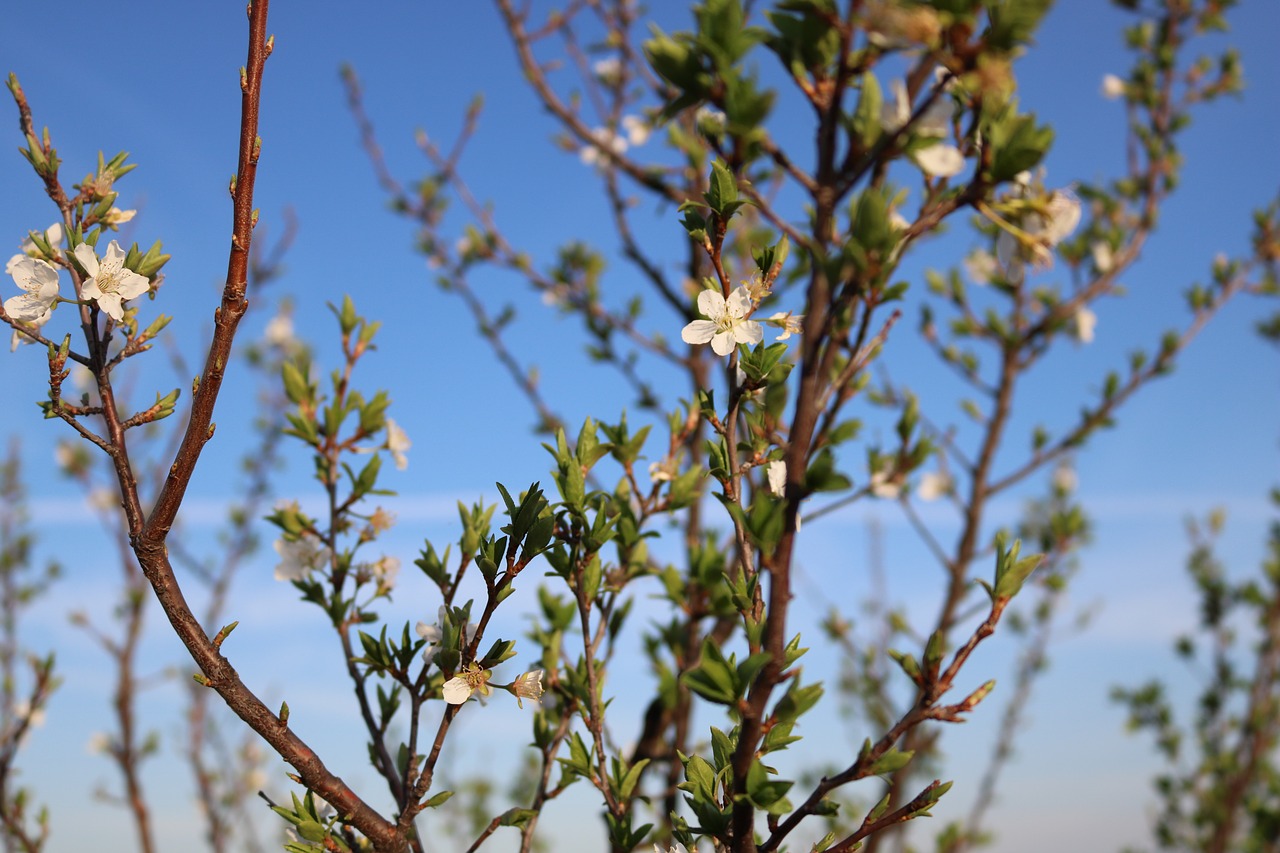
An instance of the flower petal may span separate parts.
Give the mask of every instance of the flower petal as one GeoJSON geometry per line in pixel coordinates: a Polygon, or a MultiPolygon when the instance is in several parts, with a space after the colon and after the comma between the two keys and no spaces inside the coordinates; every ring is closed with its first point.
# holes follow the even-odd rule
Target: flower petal
{"type": "Polygon", "coordinates": [[[89,276],[93,277],[97,275],[99,270],[99,264],[98,259],[92,247],[85,243],[81,243],[74,248],[73,253],[76,259],[89,276]]]}
{"type": "Polygon", "coordinates": [[[455,676],[444,683],[442,690],[442,695],[447,704],[459,705],[467,701],[472,693],[472,688],[466,680],[459,676],[455,676]]]}
{"type": "Polygon", "coordinates": [[[699,312],[705,317],[712,321],[718,321],[726,315],[726,300],[718,290],[704,290],[698,294],[697,304],[699,312]]]}
{"type": "Polygon", "coordinates": [[[932,176],[944,178],[953,176],[964,170],[966,162],[964,156],[956,147],[940,143],[915,152],[914,159],[923,171],[932,176]]]}
{"type": "Polygon", "coordinates": [[[681,337],[684,342],[690,344],[706,344],[712,340],[718,329],[716,323],[708,320],[696,320],[691,322],[682,329],[681,337]]]}

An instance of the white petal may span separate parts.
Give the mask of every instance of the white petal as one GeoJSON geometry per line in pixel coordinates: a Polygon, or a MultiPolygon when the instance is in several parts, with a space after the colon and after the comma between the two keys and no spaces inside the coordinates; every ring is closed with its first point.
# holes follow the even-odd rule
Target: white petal
{"type": "Polygon", "coordinates": [[[705,344],[713,340],[718,328],[714,322],[707,320],[696,320],[691,322],[682,329],[681,337],[684,342],[690,344],[705,344]]]}
{"type": "Polygon", "coordinates": [[[718,290],[704,290],[699,295],[697,301],[698,311],[705,317],[712,321],[718,321],[726,315],[726,300],[718,290]]]}
{"type": "Polygon", "coordinates": [[[444,683],[442,690],[443,699],[449,704],[458,705],[464,703],[471,696],[472,688],[466,680],[460,677],[455,676],[444,683]]]}
{"type": "Polygon", "coordinates": [[[954,146],[940,143],[916,152],[913,156],[920,168],[931,176],[944,178],[953,176],[964,170],[966,163],[964,155],[954,146]]]}
{"type": "Polygon", "coordinates": [[[777,497],[784,496],[787,472],[785,460],[774,460],[768,463],[767,470],[767,478],[770,491],[777,497]]]}
{"type": "Polygon", "coordinates": [[[732,328],[731,333],[735,341],[739,343],[751,345],[761,342],[763,338],[763,330],[760,323],[753,321],[744,321],[737,324],[732,328]]]}
{"type": "Polygon", "coordinates": [[[90,277],[97,276],[99,269],[99,264],[98,259],[92,247],[85,243],[81,243],[74,248],[73,252],[74,256],[90,277]]]}
{"type": "Polygon", "coordinates": [[[711,345],[714,352],[720,356],[727,356],[735,350],[736,346],[733,335],[729,332],[721,332],[714,335],[711,340],[711,345]]]}
{"type": "Polygon", "coordinates": [[[727,310],[730,316],[737,318],[745,317],[751,311],[752,305],[751,295],[745,286],[738,286],[730,295],[726,303],[727,310]]]}

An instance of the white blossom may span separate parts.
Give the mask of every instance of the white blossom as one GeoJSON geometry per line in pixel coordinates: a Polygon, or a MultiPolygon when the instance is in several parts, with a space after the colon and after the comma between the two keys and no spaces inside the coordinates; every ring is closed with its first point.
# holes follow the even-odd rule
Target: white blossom
{"type": "MultiPolygon", "coordinates": [[[[911,131],[918,137],[936,137],[937,141],[922,149],[914,151],[911,156],[919,167],[929,175],[935,177],[952,177],[965,168],[965,157],[959,149],[941,141],[949,132],[954,109],[951,99],[943,95],[936,98],[911,126],[911,131]]],[[[908,124],[912,115],[912,104],[904,81],[896,79],[891,84],[893,99],[882,104],[881,121],[882,127],[889,133],[897,132],[908,124]]]]}
{"type": "MultiPolygon", "coordinates": [[[[6,264],[5,274],[12,275],[14,266],[25,257],[35,257],[39,255],[40,251],[31,236],[27,236],[20,245],[20,253],[10,257],[6,264]]],[[[62,242],[63,230],[61,223],[55,222],[42,233],[51,247],[56,247],[62,242]]]]}
{"type": "Polygon", "coordinates": [[[784,460],[772,460],[767,464],[766,472],[769,489],[776,497],[783,497],[785,493],[785,489],[787,473],[787,468],[784,460]]]}
{"type": "Polygon", "coordinates": [[[1105,74],[1102,80],[1101,89],[1102,96],[1110,101],[1124,97],[1126,92],[1126,84],[1121,78],[1113,74],[1105,74]]]}
{"type": "Polygon", "coordinates": [[[59,278],[57,269],[44,260],[23,256],[12,261],[8,271],[23,293],[4,301],[4,312],[13,320],[39,326],[48,320],[59,291],[59,278]]]}
{"type": "Polygon", "coordinates": [[[596,61],[592,67],[592,71],[600,80],[608,85],[612,85],[618,82],[621,76],[622,66],[620,59],[616,57],[608,57],[596,61]]]}
{"type": "Polygon", "coordinates": [[[717,136],[724,133],[727,127],[727,118],[725,114],[716,108],[704,104],[695,111],[694,122],[697,129],[706,136],[717,136]]]}
{"type": "Polygon", "coordinates": [[[633,146],[640,146],[645,144],[652,131],[652,127],[641,116],[627,115],[621,119],[621,125],[627,136],[628,142],[633,146]]]}
{"type": "Polygon", "coordinates": [[[82,287],[82,295],[97,302],[99,308],[117,322],[123,318],[122,302],[144,295],[149,289],[149,283],[146,278],[124,267],[125,254],[116,240],[111,240],[104,258],[99,259],[92,247],[83,242],[75,247],[74,256],[89,276],[82,287]]]}
{"type": "Polygon", "coordinates": [[[885,499],[896,499],[901,491],[901,484],[894,481],[894,472],[890,469],[875,471],[870,478],[870,491],[874,496],[885,499]]]}
{"type": "Polygon", "coordinates": [[[671,457],[667,457],[662,460],[650,463],[649,468],[649,475],[651,480],[655,483],[672,480],[676,472],[675,470],[676,466],[675,459],[671,457]]]}
{"type": "Polygon", "coordinates": [[[509,689],[517,698],[518,706],[522,708],[523,699],[528,698],[536,703],[540,701],[544,691],[542,681],[544,674],[543,669],[535,669],[520,675],[512,684],[509,689]]]}
{"type": "Polygon", "coordinates": [[[1055,469],[1052,476],[1052,484],[1055,489],[1061,493],[1068,494],[1075,491],[1078,485],[1078,478],[1076,472],[1068,462],[1062,462],[1055,469]]]}
{"type": "Polygon", "coordinates": [[[488,683],[491,675],[491,671],[482,669],[476,663],[470,663],[453,678],[445,682],[442,689],[442,697],[448,704],[459,705],[467,701],[473,694],[478,693],[480,697],[486,697],[492,692],[488,683]]]}
{"type": "Polygon", "coordinates": [[[390,589],[394,586],[401,566],[401,560],[394,556],[385,555],[371,565],[372,571],[380,586],[390,589]]]}
{"type": "MultiPolygon", "coordinates": [[[[440,626],[445,623],[448,617],[448,609],[442,605],[438,612],[438,622],[430,624],[420,621],[415,625],[415,631],[419,637],[427,641],[426,646],[423,651],[423,659],[425,663],[430,664],[438,652],[440,643],[443,637],[443,630],[440,626]]],[[[474,637],[478,626],[474,623],[468,623],[462,630],[461,642],[463,646],[468,645],[474,637]]]]}
{"type": "Polygon", "coordinates": [[[714,352],[721,357],[733,352],[738,344],[757,344],[763,339],[763,331],[760,323],[746,319],[753,307],[746,286],[740,286],[733,291],[727,300],[718,290],[702,290],[697,301],[699,312],[709,319],[692,321],[683,328],[681,335],[683,342],[693,345],[710,343],[714,352]]]}
{"type": "Polygon", "coordinates": [[[922,476],[916,493],[923,501],[933,501],[951,492],[953,485],[950,476],[942,472],[928,472],[922,476]]]}
{"type": "Polygon", "coordinates": [[[767,322],[783,330],[775,339],[780,341],[789,339],[794,334],[800,334],[802,330],[803,315],[794,315],[791,311],[786,312],[778,312],[767,318],[767,322]]]}
{"type": "Polygon", "coordinates": [[[610,158],[604,151],[609,151],[616,155],[620,155],[627,150],[627,142],[612,130],[601,127],[591,131],[593,142],[582,147],[579,151],[579,157],[582,163],[593,166],[602,167],[609,163],[610,158]]]}
{"type": "Polygon", "coordinates": [[[99,731],[92,734],[86,744],[86,751],[92,754],[106,754],[111,748],[112,744],[110,736],[107,733],[99,731]]]}
{"type": "Polygon", "coordinates": [[[984,249],[976,249],[964,258],[963,264],[970,279],[975,285],[988,285],[998,268],[996,257],[984,249]]]}
{"type": "Polygon", "coordinates": [[[1097,271],[1104,274],[1110,271],[1114,266],[1114,256],[1110,244],[1104,241],[1099,241],[1092,244],[1090,248],[1094,265],[1097,271]]]}
{"type": "Polygon", "coordinates": [[[406,453],[413,444],[403,429],[392,418],[387,418],[385,422],[386,441],[384,446],[392,455],[397,470],[406,470],[408,463],[406,453]]]}
{"type": "Polygon", "coordinates": [[[1093,341],[1097,318],[1096,314],[1088,308],[1082,305],[1076,311],[1073,318],[1074,331],[1079,343],[1089,343],[1093,341]]]}
{"type": "Polygon", "coordinates": [[[135,216],[137,211],[132,209],[128,210],[112,207],[102,219],[102,223],[115,230],[121,224],[131,221],[135,216]]]}
{"type": "Polygon", "coordinates": [[[291,315],[282,311],[274,316],[268,323],[264,331],[264,340],[268,346],[284,349],[291,349],[295,342],[294,326],[291,315]]]}
{"type": "Polygon", "coordinates": [[[309,534],[305,534],[298,539],[291,541],[279,539],[274,542],[274,549],[281,558],[281,562],[275,568],[274,576],[277,581],[297,581],[305,579],[311,571],[320,568],[329,561],[329,550],[321,544],[317,538],[309,534]]]}
{"type": "Polygon", "coordinates": [[[1075,230],[1079,223],[1082,215],[1081,203],[1074,193],[1067,190],[1055,190],[1042,201],[1043,213],[1035,212],[1027,213],[1018,225],[1028,243],[1006,230],[1002,230],[996,241],[996,256],[1001,266],[1012,275],[1018,275],[1028,255],[1036,268],[1048,268],[1052,263],[1052,249],[1075,230]]]}

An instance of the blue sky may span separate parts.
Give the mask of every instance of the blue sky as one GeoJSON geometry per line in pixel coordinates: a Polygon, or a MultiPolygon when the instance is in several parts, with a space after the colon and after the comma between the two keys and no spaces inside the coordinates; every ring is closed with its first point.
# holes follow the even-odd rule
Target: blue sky
{"type": "MultiPolygon", "coordinates": [[[[485,92],[486,112],[462,167],[478,197],[492,202],[507,237],[543,258],[570,237],[611,242],[598,225],[603,207],[589,169],[550,142],[554,128],[529,97],[491,4],[384,2],[373,16],[327,0],[272,8],[276,51],[267,66],[257,204],[274,230],[286,205],[295,208],[302,226],[284,278],[261,302],[292,294],[300,333],[323,342],[334,337],[325,304],[350,293],[364,313],[383,322],[379,351],[364,366],[366,383],[390,388],[395,416],[415,440],[408,472],[388,475],[401,522],[386,544],[409,563],[426,536],[443,543],[453,532],[455,500],[495,499],[494,480],[517,486],[545,477],[549,460],[530,431],[532,416],[472,330],[462,306],[433,287],[408,225],[389,213],[361,150],[337,78],[341,61],[356,66],[392,169],[408,181],[426,170],[412,143],[416,128],[449,142],[473,93],[485,92]]],[[[1175,375],[1149,387],[1077,460],[1083,499],[1098,534],[1072,593],[1072,609],[1098,608],[1092,626],[1058,646],[991,821],[1001,834],[996,851],[1106,849],[1144,840],[1152,759],[1147,743],[1122,736],[1122,713],[1105,699],[1111,685],[1180,673],[1167,652],[1172,637],[1194,620],[1194,602],[1184,579],[1182,518],[1221,505],[1230,513],[1223,551],[1239,571],[1256,566],[1269,516],[1264,494],[1276,482],[1280,408],[1275,354],[1250,332],[1267,307],[1244,299],[1229,306],[1193,345],[1175,375]]],[[[177,316],[170,330],[190,359],[208,331],[225,261],[244,27],[240,4],[134,2],[111,8],[70,0],[60,6],[67,20],[92,23],[54,31],[38,14],[12,19],[0,33],[0,71],[17,71],[41,125],[50,126],[69,183],[91,170],[98,151],[129,150],[141,167],[120,184],[122,205],[141,210],[130,236],[145,244],[160,238],[173,256],[157,309],[177,316]]],[[[1215,252],[1243,253],[1249,212],[1273,199],[1280,177],[1273,151],[1280,97],[1280,62],[1270,44],[1280,9],[1254,2],[1234,15],[1232,33],[1207,45],[1235,44],[1242,51],[1248,92],[1204,109],[1182,141],[1188,171],[1137,268],[1123,277],[1132,294],[1101,304],[1096,342],[1057,354],[1043,369],[1041,391],[1018,412],[1026,424],[1072,412],[1135,345],[1148,344],[1184,316],[1176,293],[1206,275],[1215,252]]],[[[74,488],[52,475],[52,448],[65,429],[39,419],[42,359],[30,348],[5,357],[0,435],[20,434],[43,551],[65,560],[67,574],[33,614],[32,648],[57,647],[66,681],[23,763],[27,780],[52,810],[55,851],[95,838],[96,850],[131,850],[123,813],[89,798],[95,783],[116,784],[109,765],[83,748],[107,707],[109,686],[102,656],[65,618],[74,609],[108,616],[118,567],[97,558],[104,544],[74,488]]],[[[349,690],[328,680],[338,672],[337,649],[317,618],[270,578],[273,559],[265,553],[246,571],[232,615],[242,623],[228,651],[248,682],[291,702],[296,725],[343,776],[367,791],[374,782],[349,734],[349,690]]],[[[1097,93],[1103,73],[1124,73],[1117,13],[1099,0],[1059,3],[1020,69],[1023,103],[1056,126],[1058,140],[1048,164],[1051,185],[1112,175],[1121,163],[1122,110],[1097,93]]],[[[927,564],[895,506],[862,504],[807,528],[801,564],[816,588],[797,602],[797,625],[820,617],[831,584],[856,601],[865,585],[860,567],[832,577],[829,566],[859,566],[869,517],[883,524],[894,601],[931,613],[927,564]]],[[[542,368],[545,391],[573,424],[589,414],[612,421],[626,401],[609,374],[581,371],[581,340],[573,323],[540,311],[536,299],[518,296],[522,313],[512,343],[542,368]]],[[[146,767],[163,849],[181,849],[194,814],[184,772],[174,766],[176,688],[168,683],[145,694],[144,714],[165,740],[166,756],[146,767]]],[[[183,515],[203,543],[237,485],[233,464],[253,395],[222,399],[219,430],[183,515]]],[[[15,250],[27,230],[47,226],[54,213],[21,157],[10,106],[9,147],[0,146],[0,255],[15,250]]],[[[524,719],[498,702],[462,732],[457,767],[504,767],[526,736],[524,719]]],[[[939,816],[964,814],[976,779],[964,768],[989,747],[996,706],[948,734],[956,787],[939,816]]],[[[150,615],[142,670],[190,669],[156,609],[150,615]]],[[[1011,647],[996,641],[970,664],[975,681],[1007,677],[1011,647]]],[[[279,492],[289,497],[311,494],[305,457],[293,452],[279,492]]],[[[390,621],[424,618],[437,604],[407,585],[390,621]]],[[[673,210],[656,210],[643,235],[659,247],[679,240],[673,210]]],[[[967,246],[962,235],[927,248],[918,268],[954,263],[967,246]]],[[[140,398],[184,384],[158,367],[132,378],[140,398]]],[[[687,22],[686,3],[654,2],[651,12],[668,32],[687,22]]],[[[578,800],[547,813],[558,833],[572,834],[578,800]]],[[[809,734],[861,740],[835,720],[822,720],[809,734]]],[[[629,270],[614,258],[606,287],[632,288],[629,270]]],[[[1021,504],[1013,497],[993,507],[993,523],[1013,521],[1021,504]]],[[[921,395],[949,393],[921,369],[921,395]]],[[[679,321],[656,314],[650,321],[674,338],[679,321]]],[[[267,309],[246,322],[246,338],[260,333],[267,309]]],[[[939,508],[930,518],[943,536],[951,523],[939,508]]],[[[484,286],[512,290],[510,280],[491,279],[484,286]]]]}

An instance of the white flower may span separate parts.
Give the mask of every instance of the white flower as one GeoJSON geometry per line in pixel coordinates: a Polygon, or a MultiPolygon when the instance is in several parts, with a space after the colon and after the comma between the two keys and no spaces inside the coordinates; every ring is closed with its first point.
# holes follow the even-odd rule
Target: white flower
{"type": "Polygon", "coordinates": [[[965,167],[965,157],[958,148],[944,143],[939,143],[915,152],[912,156],[917,165],[927,174],[933,177],[946,178],[959,174],[965,167]]]}
{"type": "Polygon", "coordinates": [[[893,481],[894,472],[889,469],[873,472],[870,481],[870,492],[877,497],[887,499],[895,499],[900,495],[901,485],[893,481]]]}
{"type": "Polygon", "coordinates": [[[785,493],[785,489],[787,473],[787,469],[785,461],[781,460],[773,460],[768,463],[766,471],[769,489],[776,497],[783,497],[785,493]]]}
{"type": "Polygon", "coordinates": [[[1077,474],[1068,462],[1062,462],[1055,469],[1052,476],[1052,484],[1054,489],[1064,494],[1070,493],[1075,491],[1078,485],[1078,481],[1077,474]]]}
{"type": "Polygon", "coordinates": [[[518,706],[522,708],[522,702],[524,698],[529,698],[536,703],[540,701],[544,691],[542,680],[545,671],[536,669],[522,674],[510,685],[509,689],[517,698],[518,706]]]}
{"type": "Polygon", "coordinates": [[[1110,271],[1114,265],[1114,256],[1110,245],[1104,241],[1100,241],[1092,244],[1090,248],[1093,261],[1097,271],[1104,274],[1110,271]]]}
{"type": "Polygon", "coordinates": [[[459,705],[467,701],[474,693],[478,693],[482,697],[488,696],[492,692],[488,682],[491,675],[491,671],[480,669],[475,662],[467,665],[459,674],[445,682],[442,689],[442,697],[448,704],[459,705]]]}
{"type": "Polygon", "coordinates": [[[627,136],[627,139],[632,146],[639,146],[644,145],[652,131],[651,126],[641,117],[633,115],[625,115],[621,120],[621,125],[627,136]]]}
{"type": "Polygon", "coordinates": [[[394,586],[402,562],[398,557],[385,555],[372,564],[371,568],[380,585],[389,589],[394,586]]]}
{"type": "Polygon", "coordinates": [[[329,559],[329,551],[313,536],[305,534],[300,538],[291,542],[282,538],[275,541],[274,548],[282,560],[275,568],[274,576],[277,581],[297,581],[305,579],[310,572],[323,566],[329,559]]]}
{"type": "Polygon", "coordinates": [[[266,787],[268,780],[267,774],[261,768],[255,768],[247,772],[244,778],[245,786],[251,790],[261,790],[266,787]]]}
{"type": "Polygon", "coordinates": [[[675,473],[675,460],[671,457],[667,457],[662,460],[651,463],[649,467],[649,475],[651,480],[655,483],[672,480],[675,473]]]}
{"type": "MultiPolygon", "coordinates": [[[[430,664],[439,650],[439,645],[443,636],[443,631],[440,626],[446,621],[448,612],[443,604],[438,610],[438,622],[430,624],[420,621],[415,625],[415,630],[419,637],[427,641],[427,644],[423,651],[423,659],[425,663],[430,664]]],[[[474,637],[477,627],[475,623],[468,623],[462,630],[461,641],[463,646],[468,645],[474,637]]]]}
{"type": "Polygon", "coordinates": [[[403,429],[392,418],[387,418],[385,423],[386,439],[384,446],[392,455],[397,470],[406,470],[408,463],[406,453],[413,444],[403,429]]]}
{"type": "Polygon", "coordinates": [[[794,334],[800,334],[802,330],[803,315],[794,315],[789,311],[787,312],[778,312],[767,318],[767,322],[782,329],[782,333],[777,336],[776,340],[780,341],[788,339],[794,334]]]}
{"type": "Polygon", "coordinates": [[[102,223],[115,230],[119,225],[131,221],[136,215],[137,210],[122,210],[113,206],[102,219],[102,223]]]}
{"type": "Polygon", "coordinates": [[[1042,201],[1043,214],[1035,212],[1026,214],[1019,226],[1030,245],[1021,240],[1008,231],[1002,230],[996,241],[996,255],[1001,266],[1012,275],[1018,275],[1024,261],[1028,256],[1037,268],[1048,268],[1052,263],[1052,249],[1075,230],[1081,219],[1082,212],[1080,200],[1070,190],[1055,190],[1042,201]]]}
{"type": "Polygon", "coordinates": [[[18,296],[12,297],[4,302],[4,310],[11,319],[38,326],[47,321],[59,290],[59,277],[56,268],[44,260],[23,256],[12,261],[9,273],[24,292],[18,296]]]}
{"type": "Polygon", "coordinates": [[[593,72],[600,80],[608,85],[612,85],[618,82],[621,75],[622,67],[620,59],[616,57],[610,57],[597,60],[592,67],[593,72]]]}
{"type": "Polygon", "coordinates": [[[653,844],[654,853],[685,853],[684,848],[680,845],[676,844],[664,851],[660,844],[653,844]]]}
{"type": "Polygon", "coordinates": [[[91,508],[101,511],[107,511],[117,508],[121,506],[119,499],[114,491],[105,487],[99,487],[92,490],[87,497],[87,501],[91,508]]]}
{"type": "Polygon", "coordinates": [[[1126,90],[1126,84],[1121,78],[1113,74],[1105,74],[1102,80],[1101,89],[1102,96],[1109,100],[1114,100],[1125,96],[1126,90]]]}
{"type": "Polygon", "coordinates": [[[92,754],[105,754],[110,750],[112,745],[110,736],[104,732],[94,732],[90,737],[86,745],[86,751],[92,754]]]}
{"type": "MultiPolygon", "coordinates": [[[[31,236],[27,236],[20,245],[20,254],[13,255],[6,263],[5,274],[12,275],[14,266],[25,257],[34,257],[39,255],[39,250],[31,236]]],[[[63,232],[61,223],[55,223],[44,231],[44,237],[51,247],[56,247],[62,242],[63,232]]]]}
{"type": "Polygon", "coordinates": [[[100,260],[92,247],[84,243],[77,245],[74,251],[76,259],[89,275],[82,288],[82,295],[97,302],[99,308],[104,311],[116,322],[123,318],[122,302],[145,294],[149,289],[149,283],[146,278],[124,267],[125,254],[116,241],[112,239],[104,257],[100,260]]]}
{"type": "Polygon", "coordinates": [[[37,728],[43,726],[46,720],[46,711],[42,708],[32,709],[29,701],[25,700],[21,700],[16,702],[13,708],[14,716],[19,719],[25,719],[29,728],[37,728]]]}
{"type": "Polygon", "coordinates": [[[288,313],[282,312],[275,315],[268,323],[264,331],[264,340],[268,346],[284,349],[291,349],[295,342],[294,325],[291,317],[288,313]]]}
{"type": "Polygon", "coordinates": [[[600,167],[607,165],[611,158],[603,152],[607,150],[618,156],[627,151],[627,142],[610,129],[606,128],[597,128],[591,131],[593,143],[583,146],[579,152],[579,158],[583,164],[600,167]]]}
{"type": "MultiPolygon", "coordinates": [[[[951,177],[964,170],[965,158],[960,149],[940,141],[949,133],[954,107],[950,99],[944,95],[935,99],[912,125],[911,130],[917,137],[936,137],[940,140],[924,148],[913,152],[911,156],[919,167],[929,175],[936,177],[951,177]]],[[[906,126],[911,119],[912,105],[904,81],[895,79],[891,84],[893,99],[882,104],[881,113],[881,123],[886,132],[894,133],[906,126]]]]}
{"type": "Polygon", "coordinates": [[[716,108],[704,104],[695,111],[694,121],[696,129],[707,136],[717,136],[724,133],[727,127],[727,118],[725,114],[716,108]]]}
{"type": "Polygon", "coordinates": [[[953,485],[950,475],[940,472],[928,472],[922,476],[916,493],[923,501],[933,501],[951,492],[953,485]]]}
{"type": "Polygon", "coordinates": [[[989,284],[997,269],[997,260],[992,254],[984,249],[976,249],[964,258],[963,264],[970,279],[974,284],[981,285],[989,284]]]}
{"type": "Polygon", "coordinates": [[[1093,341],[1095,328],[1097,323],[1097,316],[1093,311],[1082,305],[1076,311],[1073,320],[1075,335],[1080,343],[1089,343],[1093,341]]]}
{"type": "Polygon", "coordinates": [[[683,328],[681,336],[685,343],[696,345],[710,342],[713,350],[718,356],[726,356],[733,352],[737,344],[758,344],[764,336],[760,323],[746,319],[753,306],[746,287],[741,285],[733,291],[727,300],[718,290],[702,290],[697,301],[699,312],[709,319],[692,321],[683,328]]]}

